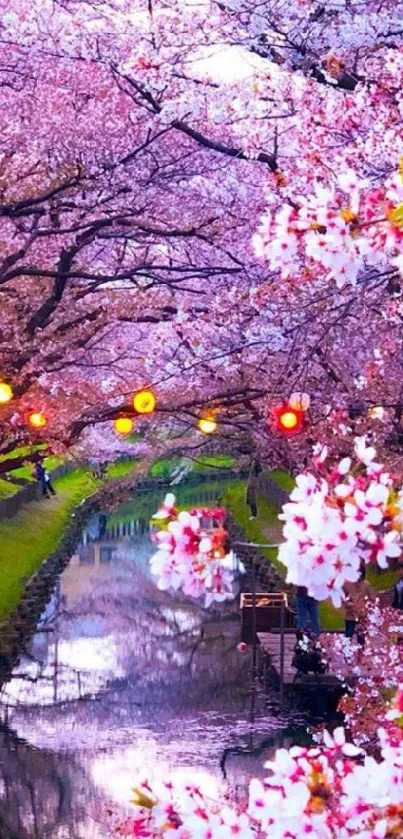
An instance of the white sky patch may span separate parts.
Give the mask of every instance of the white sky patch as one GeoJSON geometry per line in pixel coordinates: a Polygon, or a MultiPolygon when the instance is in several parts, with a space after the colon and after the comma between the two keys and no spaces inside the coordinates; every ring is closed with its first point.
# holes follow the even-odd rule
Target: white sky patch
{"type": "Polygon", "coordinates": [[[233,82],[244,80],[251,77],[267,68],[267,61],[241,47],[235,46],[217,46],[201,48],[189,64],[189,68],[194,76],[208,78],[218,83],[233,82]]]}

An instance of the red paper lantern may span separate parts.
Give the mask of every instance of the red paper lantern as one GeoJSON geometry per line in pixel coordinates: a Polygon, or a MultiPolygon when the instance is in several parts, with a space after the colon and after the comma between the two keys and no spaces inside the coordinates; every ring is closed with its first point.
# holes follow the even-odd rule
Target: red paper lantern
{"type": "Polygon", "coordinates": [[[277,429],[287,436],[292,435],[300,432],[304,425],[304,411],[293,408],[288,404],[283,404],[274,409],[274,416],[277,429]]]}

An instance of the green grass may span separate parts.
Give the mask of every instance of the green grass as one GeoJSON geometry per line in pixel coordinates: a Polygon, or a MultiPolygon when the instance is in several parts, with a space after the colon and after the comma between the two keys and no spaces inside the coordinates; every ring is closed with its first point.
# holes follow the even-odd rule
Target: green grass
{"type": "Polygon", "coordinates": [[[138,463],[133,461],[120,461],[118,460],[108,466],[106,473],[107,477],[111,478],[116,479],[127,477],[132,473],[134,473],[138,467],[138,463]]]}
{"type": "Polygon", "coordinates": [[[12,459],[19,457],[25,457],[33,454],[34,452],[42,450],[45,446],[45,444],[39,444],[37,445],[20,447],[0,456],[0,462],[3,462],[7,460],[12,459]]]}
{"type": "Polygon", "coordinates": [[[396,570],[388,570],[377,572],[375,568],[369,568],[367,571],[366,577],[371,587],[377,592],[389,589],[395,585],[396,581],[396,570]]]}
{"type": "Polygon", "coordinates": [[[13,483],[0,478],[0,500],[10,497],[17,493],[21,488],[19,485],[13,483]]]}
{"type": "Polygon", "coordinates": [[[88,471],[82,469],[54,481],[57,492],[57,498],[32,502],[21,509],[18,514],[11,518],[0,522],[0,619],[4,618],[19,602],[24,582],[37,570],[45,559],[55,551],[66,528],[72,511],[78,504],[95,490],[97,484],[88,471]]]}
{"type": "MultiPolygon", "coordinates": [[[[10,474],[11,477],[15,477],[23,479],[30,481],[36,480],[32,475],[34,464],[29,464],[18,468],[11,471],[10,474]]],[[[54,470],[64,462],[64,458],[60,457],[51,456],[43,460],[44,467],[50,472],[54,470]]]]}
{"type": "Polygon", "coordinates": [[[219,469],[232,468],[235,463],[235,459],[228,455],[214,455],[210,456],[202,456],[196,460],[184,458],[164,458],[157,461],[151,466],[149,473],[153,478],[166,478],[170,476],[175,468],[188,460],[191,472],[199,474],[213,474],[213,469],[219,469]]]}
{"type": "MultiPolygon", "coordinates": [[[[246,541],[262,544],[272,543],[277,544],[281,542],[281,525],[278,519],[278,511],[264,498],[260,498],[258,502],[258,513],[257,518],[251,521],[249,520],[250,510],[246,503],[246,481],[241,481],[226,491],[224,502],[234,520],[242,530],[246,541]]],[[[321,625],[323,629],[341,629],[344,625],[344,617],[341,610],[335,609],[330,602],[323,602],[319,606],[321,625]]],[[[285,569],[278,559],[278,548],[260,548],[258,552],[274,565],[285,581],[285,569]]],[[[286,473],[278,472],[280,480],[284,482],[284,477],[290,478],[286,473]]],[[[269,474],[273,478],[273,473],[269,474]]]]}
{"type": "Polygon", "coordinates": [[[229,469],[235,466],[235,460],[232,456],[221,454],[223,455],[203,456],[192,462],[193,464],[192,471],[199,473],[206,473],[211,472],[212,469],[229,469]]]}
{"type": "Polygon", "coordinates": [[[275,469],[267,472],[266,473],[280,488],[288,492],[292,491],[295,485],[295,481],[293,477],[287,473],[279,469],[275,469]]]}
{"type": "MultiPolygon", "coordinates": [[[[224,497],[224,503],[234,520],[242,530],[246,541],[262,544],[272,543],[277,544],[280,532],[277,510],[264,498],[260,498],[258,504],[258,514],[256,519],[250,520],[250,510],[246,503],[246,481],[239,481],[228,489],[224,497]]],[[[284,577],[284,566],[278,561],[278,548],[259,548],[259,553],[267,558],[280,572],[284,577]]]]}

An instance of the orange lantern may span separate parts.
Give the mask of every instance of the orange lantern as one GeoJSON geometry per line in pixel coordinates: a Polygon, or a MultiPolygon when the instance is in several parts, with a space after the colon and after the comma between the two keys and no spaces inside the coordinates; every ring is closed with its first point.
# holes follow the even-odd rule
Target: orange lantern
{"type": "Polygon", "coordinates": [[[151,414],[155,410],[156,404],[156,399],[153,391],[148,389],[144,389],[135,394],[133,398],[133,406],[135,410],[138,414],[151,414]]]}
{"type": "Polygon", "coordinates": [[[6,404],[10,402],[13,397],[13,392],[11,386],[5,382],[0,382],[0,404],[6,404]]]}
{"type": "Polygon", "coordinates": [[[36,429],[42,429],[46,427],[48,423],[47,417],[40,411],[34,411],[29,414],[27,418],[28,422],[30,426],[36,429]]]}
{"type": "Polygon", "coordinates": [[[208,416],[200,418],[198,422],[198,427],[201,432],[205,434],[211,434],[215,432],[217,428],[217,422],[213,416],[208,416]]]}
{"type": "Polygon", "coordinates": [[[121,416],[114,420],[114,427],[117,434],[124,436],[130,434],[133,430],[134,424],[133,420],[129,417],[125,416],[121,416]]]}

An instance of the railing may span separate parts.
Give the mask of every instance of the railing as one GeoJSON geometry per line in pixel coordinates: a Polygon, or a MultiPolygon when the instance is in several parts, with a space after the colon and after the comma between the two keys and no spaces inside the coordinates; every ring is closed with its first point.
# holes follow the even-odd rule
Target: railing
{"type": "Polygon", "coordinates": [[[198,486],[202,484],[219,481],[243,479],[247,478],[247,471],[232,468],[224,469],[213,468],[210,472],[203,473],[191,472],[178,484],[172,484],[172,477],[168,476],[159,478],[152,478],[146,477],[136,480],[136,492],[140,493],[155,492],[161,487],[166,489],[175,493],[186,487],[198,486]]]}
{"type": "MultiPolygon", "coordinates": [[[[10,497],[0,500],[0,520],[10,518],[17,514],[23,505],[40,498],[42,494],[40,484],[36,481],[32,481],[10,497]]],[[[172,488],[175,491],[181,487],[189,487],[214,481],[233,480],[247,475],[234,469],[212,470],[211,473],[190,473],[182,483],[172,488]]],[[[136,491],[140,493],[149,493],[158,491],[159,486],[166,489],[171,488],[171,480],[169,477],[160,479],[143,477],[136,481],[136,491]]],[[[50,473],[53,481],[80,468],[92,466],[91,462],[81,461],[65,462],[50,473]]],[[[124,456],[119,460],[132,461],[137,459],[132,456],[124,456]]],[[[205,501],[211,500],[206,494],[205,501]]]]}
{"type": "Polygon", "coordinates": [[[283,505],[289,501],[289,493],[281,488],[268,476],[261,473],[258,478],[258,494],[266,498],[276,509],[280,510],[283,505]]]}

